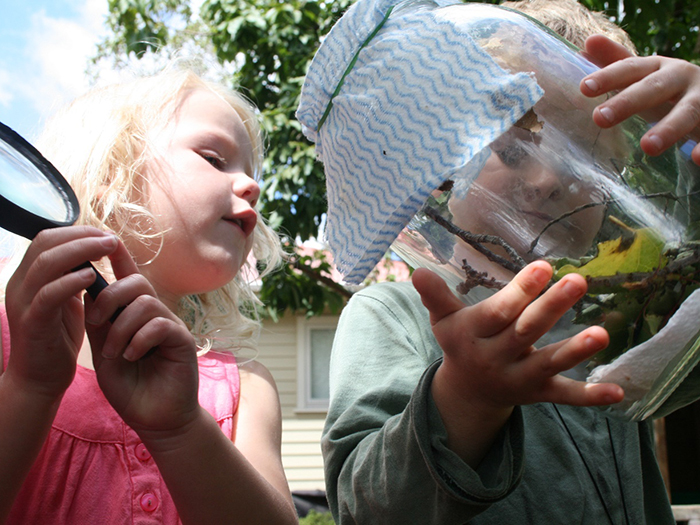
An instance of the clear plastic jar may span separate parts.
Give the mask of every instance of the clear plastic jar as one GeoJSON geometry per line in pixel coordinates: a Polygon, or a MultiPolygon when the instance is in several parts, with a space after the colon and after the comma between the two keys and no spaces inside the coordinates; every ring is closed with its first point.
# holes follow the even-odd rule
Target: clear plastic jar
{"type": "Polygon", "coordinates": [[[700,285],[700,173],[681,146],[652,159],[639,150],[639,140],[650,125],[639,116],[605,131],[592,122],[592,109],[603,100],[585,98],[578,87],[583,77],[597,69],[566,42],[524,16],[491,6],[468,4],[438,8],[439,15],[462,26],[505,71],[530,73],[545,94],[521,120],[436,190],[395,241],[391,248],[413,267],[427,267],[439,273],[467,303],[474,302],[502,287],[526,262],[546,258],[555,268],[555,280],[570,272],[579,272],[589,280],[589,292],[547,337],[558,340],[595,323],[604,326],[610,334],[610,346],[570,374],[578,379],[619,383],[626,391],[625,401],[607,408],[614,415],[637,421],[652,415],[700,359],[700,296],[692,294],[700,285]]]}

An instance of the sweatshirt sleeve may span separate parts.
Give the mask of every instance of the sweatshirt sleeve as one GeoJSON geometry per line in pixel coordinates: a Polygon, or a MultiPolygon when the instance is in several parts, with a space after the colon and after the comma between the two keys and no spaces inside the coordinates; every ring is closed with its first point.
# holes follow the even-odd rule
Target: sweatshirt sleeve
{"type": "Polygon", "coordinates": [[[500,433],[493,447],[478,469],[474,471],[446,446],[447,434],[429,391],[432,378],[441,361],[441,351],[432,334],[427,315],[415,290],[407,284],[375,285],[355,295],[341,316],[331,358],[331,403],[322,441],[328,498],[336,523],[341,525],[351,523],[462,523],[508,495],[517,485],[523,470],[523,423],[519,408],[500,433]]]}

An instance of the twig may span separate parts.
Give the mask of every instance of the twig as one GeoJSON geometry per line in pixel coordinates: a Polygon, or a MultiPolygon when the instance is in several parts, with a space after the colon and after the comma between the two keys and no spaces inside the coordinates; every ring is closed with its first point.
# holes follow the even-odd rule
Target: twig
{"type": "MultiPolygon", "coordinates": [[[[539,234],[535,238],[532,242],[527,253],[531,255],[534,251],[541,238],[548,229],[561,221],[573,215],[586,209],[602,205],[607,207],[618,202],[618,199],[607,199],[600,202],[592,202],[577,207],[570,211],[563,214],[547,223],[539,234]]],[[[642,199],[663,198],[678,201],[681,199],[694,195],[700,192],[700,190],[683,195],[677,196],[669,192],[662,192],[643,195],[637,196],[642,199]]]]}
{"type": "Polygon", "coordinates": [[[611,201],[605,201],[601,202],[592,202],[579,206],[572,210],[563,214],[547,223],[531,243],[527,253],[532,254],[538,243],[541,238],[548,229],[563,220],[577,213],[589,208],[604,205],[607,207],[611,201]]]}
{"type": "Polygon", "coordinates": [[[465,281],[461,283],[457,286],[457,292],[461,294],[465,295],[472,289],[477,286],[482,286],[488,288],[500,290],[505,287],[507,283],[489,276],[488,272],[480,272],[472,268],[468,263],[466,259],[463,259],[462,269],[465,271],[466,277],[465,281]]]}
{"type": "Polygon", "coordinates": [[[496,236],[479,234],[473,234],[458,227],[446,219],[442,217],[436,209],[429,206],[424,207],[424,213],[438,224],[442,226],[450,233],[456,235],[492,261],[515,274],[522,270],[526,264],[523,258],[509,245],[501,238],[496,236]],[[502,247],[512,259],[512,262],[496,254],[483,246],[484,242],[502,247]]]}

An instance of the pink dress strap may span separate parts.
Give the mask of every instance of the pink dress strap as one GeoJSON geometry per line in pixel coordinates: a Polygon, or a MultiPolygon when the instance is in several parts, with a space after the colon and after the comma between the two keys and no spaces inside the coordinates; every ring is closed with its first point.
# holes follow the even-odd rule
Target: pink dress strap
{"type": "Polygon", "coordinates": [[[3,367],[2,370],[6,369],[8,365],[10,352],[10,341],[9,324],[7,319],[6,308],[4,303],[0,303],[0,324],[2,348],[3,367]]]}

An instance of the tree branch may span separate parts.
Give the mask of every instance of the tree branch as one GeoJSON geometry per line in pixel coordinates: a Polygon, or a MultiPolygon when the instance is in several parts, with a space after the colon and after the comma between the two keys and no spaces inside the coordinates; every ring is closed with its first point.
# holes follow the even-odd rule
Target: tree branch
{"type": "Polygon", "coordinates": [[[312,279],[326,286],[347,299],[352,298],[353,293],[334,281],[329,277],[325,276],[311,266],[301,262],[298,257],[290,257],[289,261],[293,268],[297,269],[312,279]]]}
{"type": "Polygon", "coordinates": [[[516,251],[501,238],[496,236],[479,234],[473,234],[458,227],[446,219],[442,217],[436,209],[429,206],[424,207],[424,213],[438,224],[442,226],[450,233],[456,235],[490,260],[500,265],[513,273],[518,273],[526,264],[524,260],[516,251]],[[494,253],[483,246],[483,243],[493,244],[502,247],[512,259],[512,262],[494,253]]]}

